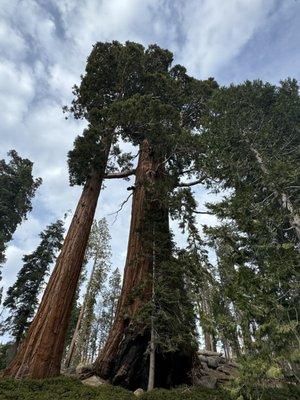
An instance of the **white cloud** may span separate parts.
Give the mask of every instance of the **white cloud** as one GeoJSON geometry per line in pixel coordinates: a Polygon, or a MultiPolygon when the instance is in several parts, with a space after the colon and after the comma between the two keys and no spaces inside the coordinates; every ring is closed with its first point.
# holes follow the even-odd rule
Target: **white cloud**
{"type": "Polygon", "coordinates": [[[228,1],[220,0],[203,0],[200,2],[196,0],[194,1],[186,2],[183,13],[183,22],[186,36],[181,55],[189,69],[192,73],[206,77],[214,74],[223,66],[230,62],[238,53],[241,49],[251,38],[256,31],[263,24],[267,25],[267,15],[275,4],[275,0],[263,1],[265,0],[232,0],[228,1]]]}
{"type": "Polygon", "coordinates": [[[2,57],[5,55],[6,58],[15,60],[21,58],[27,50],[27,46],[23,37],[19,35],[18,31],[13,30],[13,28],[3,21],[3,22],[0,26],[0,41],[1,45],[2,57]]]}
{"type": "MultiPolygon", "coordinates": [[[[192,0],[188,2],[181,0],[57,0],[37,1],[1,0],[0,19],[0,146],[2,158],[9,149],[14,148],[23,156],[34,161],[34,176],[42,176],[44,181],[34,200],[34,209],[28,220],[17,229],[14,242],[9,246],[7,254],[8,262],[4,269],[4,279],[12,279],[20,265],[21,254],[31,252],[37,244],[38,234],[49,223],[69,209],[74,210],[81,188],[69,187],[66,157],[76,135],[81,133],[84,124],[71,120],[65,121],[60,108],[72,99],[71,87],[84,71],[86,59],[95,41],[134,40],[146,45],[155,42],[175,52],[175,59],[188,67],[191,73],[206,77],[214,74],[229,66],[263,28],[268,26],[268,16],[277,1],[249,0],[192,0]]],[[[122,268],[126,252],[130,213],[130,200],[111,229],[114,258],[114,267],[122,268]]],[[[101,193],[96,217],[107,216],[111,224],[115,217],[107,215],[118,209],[120,203],[126,198],[128,182],[109,182],[105,191],[101,193]]],[[[281,42],[287,55],[281,63],[287,71],[289,45],[297,34],[286,25],[286,39],[281,42]]],[[[212,223],[212,217],[199,215],[199,223],[212,223]]],[[[197,195],[201,210],[205,199],[202,190],[197,195]]],[[[287,16],[294,5],[284,6],[287,16]]],[[[272,66],[265,61],[265,70],[272,70],[272,66]]],[[[272,19],[272,23],[279,23],[280,17],[272,19]]]]}
{"type": "Polygon", "coordinates": [[[0,117],[3,125],[13,126],[20,122],[23,118],[28,109],[30,103],[33,98],[34,92],[34,80],[29,69],[26,65],[22,64],[17,67],[14,63],[3,59],[0,63],[0,117]]]}

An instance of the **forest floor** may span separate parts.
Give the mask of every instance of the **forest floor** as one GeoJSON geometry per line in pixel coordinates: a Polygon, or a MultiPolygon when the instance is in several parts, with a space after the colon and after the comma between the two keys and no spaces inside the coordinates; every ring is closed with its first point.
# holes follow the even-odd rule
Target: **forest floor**
{"type": "MultiPolygon", "coordinates": [[[[184,387],[171,390],[156,389],[138,398],[133,395],[133,393],[119,387],[105,385],[97,388],[93,388],[85,386],[79,381],[74,379],[63,377],[46,380],[23,380],[17,381],[9,379],[0,379],[0,400],[132,400],[136,399],[145,400],[231,400],[230,396],[224,391],[220,389],[216,390],[201,388],[190,388],[184,387]]],[[[275,389],[269,388],[261,392],[261,396],[259,396],[259,400],[298,400],[300,397],[300,389],[295,387],[285,387],[287,388],[275,389]]]]}

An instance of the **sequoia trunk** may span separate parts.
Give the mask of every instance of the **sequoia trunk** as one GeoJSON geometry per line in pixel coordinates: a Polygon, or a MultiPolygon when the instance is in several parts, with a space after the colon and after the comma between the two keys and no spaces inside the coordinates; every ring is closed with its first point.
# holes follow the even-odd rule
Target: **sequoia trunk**
{"type": "Polygon", "coordinates": [[[81,270],[87,243],[106,167],[110,146],[106,146],[103,151],[102,164],[97,172],[93,172],[85,185],[55,267],[45,290],[43,297],[36,315],[23,342],[20,346],[17,354],[10,365],[5,371],[3,375],[18,378],[44,378],[56,376],[60,374],[61,361],[64,348],[64,344],[74,298],[81,270]]]}
{"type": "Polygon", "coordinates": [[[141,327],[138,332],[130,332],[132,326],[131,322],[143,304],[147,302],[151,299],[152,292],[151,279],[152,256],[148,250],[145,238],[149,234],[145,230],[144,221],[146,217],[146,191],[145,187],[147,182],[151,183],[155,167],[151,161],[149,155],[149,149],[146,142],[141,145],[138,165],[136,171],[136,177],[133,195],[130,230],[123,282],[121,294],[118,302],[115,319],[106,343],[95,363],[95,369],[98,375],[106,379],[109,379],[116,383],[121,383],[129,385],[134,381],[145,380],[147,375],[145,371],[144,356],[149,340],[149,332],[141,327]],[[138,296],[133,293],[139,290],[138,296]]]}
{"type": "MultiPolygon", "coordinates": [[[[149,366],[149,347],[151,336],[151,324],[143,319],[141,312],[145,306],[151,302],[152,296],[152,281],[154,248],[159,247],[160,255],[155,262],[158,269],[162,258],[169,259],[171,255],[171,242],[168,221],[168,210],[165,204],[157,200],[152,191],[153,186],[162,180],[164,175],[163,164],[154,159],[146,140],[141,145],[138,165],[136,171],[136,180],[133,195],[130,230],[127,255],[124,273],[123,285],[116,312],[115,320],[105,345],[94,364],[95,372],[104,379],[109,379],[112,383],[120,385],[130,389],[135,389],[139,387],[147,389],[149,366]],[[160,227],[160,242],[155,245],[154,222],[158,220],[160,227]]],[[[151,361],[155,360],[155,378],[156,386],[170,387],[188,382],[188,374],[192,367],[192,358],[190,354],[182,354],[178,351],[168,354],[156,354],[151,361]]]]}

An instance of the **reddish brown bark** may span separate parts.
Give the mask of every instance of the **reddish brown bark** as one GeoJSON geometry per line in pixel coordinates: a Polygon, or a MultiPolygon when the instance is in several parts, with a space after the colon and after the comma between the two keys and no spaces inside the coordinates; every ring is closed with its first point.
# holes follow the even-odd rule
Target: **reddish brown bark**
{"type": "Polygon", "coordinates": [[[61,359],[63,354],[64,344],[74,297],[83,262],[86,247],[100,191],[108,157],[109,147],[104,151],[102,168],[92,174],[85,185],[55,267],[46,288],[40,305],[36,315],[23,342],[20,346],[17,354],[10,365],[5,371],[3,375],[18,378],[43,378],[55,376],[60,374],[61,359]]]}
{"type": "MultiPolygon", "coordinates": [[[[150,340],[150,325],[139,319],[140,311],[152,298],[152,289],[153,255],[155,247],[160,247],[160,255],[156,254],[155,268],[159,268],[159,263],[171,256],[170,235],[168,221],[168,210],[157,198],[164,194],[154,195],[152,189],[154,184],[159,180],[163,180],[164,173],[163,166],[159,161],[153,160],[147,141],[143,141],[140,151],[140,155],[136,172],[136,179],[132,205],[130,229],[126,262],[124,272],[123,286],[117,308],[115,320],[106,343],[94,364],[95,372],[103,378],[108,379],[113,383],[132,389],[139,387],[146,388],[148,383],[149,355],[147,351],[150,340]],[[159,220],[160,230],[160,240],[165,243],[157,243],[153,231],[153,219],[159,220]]],[[[179,351],[166,355],[156,354],[155,377],[156,386],[171,386],[188,382],[188,372],[192,366],[192,355],[179,351]]],[[[161,185],[161,191],[165,190],[161,185]]]]}
{"type": "MultiPolygon", "coordinates": [[[[118,370],[115,362],[126,329],[142,305],[151,299],[151,284],[150,277],[152,265],[152,257],[147,249],[144,233],[144,224],[146,209],[145,205],[146,201],[146,184],[151,182],[154,178],[154,172],[156,168],[149,156],[149,149],[146,141],[141,146],[139,159],[136,173],[135,188],[133,194],[130,229],[126,261],[125,265],[123,283],[121,294],[118,302],[115,320],[106,343],[95,363],[96,372],[101,376],[107,378],[114,377],[116,381],[118,375],[125,377],[128,372],[123,364],[118,370]],[[134,291],[140,288],[140,292],[138,296],[133,296],[134,291]]],[[[145,332],[141,332],[142,337],[145,332]]]]}

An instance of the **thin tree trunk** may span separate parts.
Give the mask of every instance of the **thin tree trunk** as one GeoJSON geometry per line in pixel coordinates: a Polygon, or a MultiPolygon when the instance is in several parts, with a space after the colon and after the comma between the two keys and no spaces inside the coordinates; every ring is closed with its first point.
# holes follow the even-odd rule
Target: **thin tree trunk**
{"type": "MultiPolygon", "coordinates": [[[[153,261],[152,282],[152,300],[153,308],[151,318],[151,327],[150,344],[149,365],[149,369],[148,386],[147,390],[150,391],[154,389],[155,379],[155,354],[156,350],[155,337],[154,316],[153,314],[155,310],[155,256],[155,247],[154,245],[153,252],[153,261]]],[[[155,236],[155,233],[153,233],[153,236],[155,236]]]]}
{"type": "MultiPolygon", "coordinates": [[[[98,255],[98,250],[95,255],[94,260],[93,266],[89,280],[84,298],[83,305],[83,312],[82,314],[80,323],[81,324],[86,308],[87,301],[90,293],[92,282],[95,272],[97,263],[98,255]]],[[[80,348],[80,345],[78,349],[80,352],[81,350],[80,359],[82,363],[86,361],[87,357],[90,333],[89,331],[88,337],[81,338],[81,342],[83,342],[79,344],[84,347],[80,348]]],[[[79,327],[77,335],[78,335],[80,327],[80,324],[79,326],[79,327]]]]}
{"type": "Polygon", "coordinates": [[[210,351],[214,351],[214,346],[213,337],[211,333],[205,327],[201,325],[201,317],[202,313],[206,313],[204,314],[209,315],[211,314],[209,308],[209,306],[206,300],[206,296],[208,296],[208,292],[203,290],[201,297],[201,304],[199,299],[197,299],[197,304],[198,312],[200,320],[200,324],[202,328],[203,332],[204,340],[204,344],[205,350],[210,351]]]}
{"type": "Polygon", "coordinates": [[[228,341],[225,337],[222,341],[224,352],[225,359],[228,361],[230,360],[230,351],[228,341]]]}
{"type": "MultiPolygon", "coordinates": [[[[294,228],[299,242],[300,242],[300,216],[294,208],[294,207],[287,194],[283,192],[279,193],[276,189],[274,192],[280,199],[283,208],[285,208],[289,211],[290,215],[290,223],[293,228],[294,228]]],[[[269,172],[266,166],[262,157],[255,147],[254,148],[251,144],[250,145],[248,140],[246,140],[250,146],[250,148],[256,159],[263,173],[268,174],[269,174],[269,172]]]]}
{"type": "Polygon", "coordinates": [[[156,349],[155,342],[155,335],[154,330],[153,319],[152,317],[151,326],[150,346],[149,365],[149,369],[148,386],[147,390],[150,391],[154,389],[155,379],[155,353],[156,349]]]}
{"type": "Polygon", "coordinates": [[[214,351],[213,348],[214,348],[213,343],[212,335],[209,333],[204,329],[203,328],[204,334],[205,350],[210,351],[214,351]]]}
{"type": "Polygon", "coordinates": [[[59,375],[65,340],[75,293],[83,262],[85,251],[89,236],[107,162],[110,144],[103,147],[102,164],[97,172],[93,172],[85,185],[55,267],[46,288],[37,313],[15,358],[5,371],[3,375],[18,378],[45,378],[59,375]]]}
{"type": "Polygon", "coordinates": [[[73,335],[65,362],[65,368],[69,368],[76,349],[76,344],[81,323],[83,318],[84,310],[84,302],[81,308],[77,321],[75,329],[73,335]]]}

